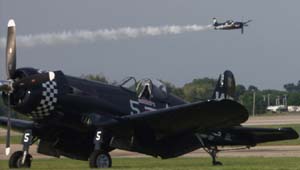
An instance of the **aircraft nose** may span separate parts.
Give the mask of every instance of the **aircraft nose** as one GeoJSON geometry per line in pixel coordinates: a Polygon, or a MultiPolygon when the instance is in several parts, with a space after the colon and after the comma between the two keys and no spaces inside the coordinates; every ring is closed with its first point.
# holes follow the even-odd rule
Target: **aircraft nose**
{"type": "Polygon", "coordinates": [[[55,72],[48,72],[32,75],[20,80],[20,81],[15,83],[15,89],[13,94],[15,101],[14,109],[19,112],[30,116],[34,119],[42,119],[48,116],[53,112],[58,101],[58,95],[59,91],[58,88],[58,84],[55,78],[55,72]]]}
{"type": "Polygon", "coordinates": [[[49,81],[42,83],[42,89],[41,98],[38,107],[35,108],[31,113],[32,116],[38,118],[42,118],[46,116],[49,116],[51,111],[53,111],[55,108],[55,104],[57,103],[58,99],[58,86],[56,81],[54,80],[55,76],[54,72],[49,72],[49,81]]]}

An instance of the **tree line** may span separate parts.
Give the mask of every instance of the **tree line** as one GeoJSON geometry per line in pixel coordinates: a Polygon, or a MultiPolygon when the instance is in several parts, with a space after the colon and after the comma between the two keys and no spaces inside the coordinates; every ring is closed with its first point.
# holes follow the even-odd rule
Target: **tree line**
{"type": "MultiPolygon", "coordinates": [[[[261,90],[257,87],[253,85],[247,87],[239,83],[236,87],[236,94],[235,99],[245,106],[250,113],[252,113],[254,92],[255,94],[255,114],[261,114],[266,113],[267,106],[271,106],[284,103],[286,99],[287,105],[300,106],[300,79],[296,84],[292,83],[288,83],[283,86],[285,90],[277,90],[267,89],[261,90]]],[[[168,91],[169,92],[177,96],[182,98],[187,101],[192,102],[203,100],[211,99],[214,90],[218,79],[216,79],[206,77],[204,78],[197,78],[185,84],[181,87],[177,87],[172,83],[167,81],[161,80],[166,86],[168,91]]],[[[109,83],[108,79],[103,75],[90,75],[81,76],[85,78],[103,82],[105,83],[109,83]]],[[[112,84],[116,84],[113,81],[112,84]]]]}
{"type": "MultiPolygon", "coordinates": [[[[266,109],[268,105],[275,105],[279,103],[283,103],[284,100],[286,100],[287,104],[290,105],[300,106],[300,79],[296,84],[292,83],[288,83],[283,86],[285,90],[270,90],[272,89],[261,90],[257,87],[253,85],[247,87],[243,85],[239,84],[236,87],[236,94],[235,99],[245,106],[248,109],[249,113],[252,113],[253,102],[254,92],[255,94],[255,114],[261,114],[266,113],[266,109]]],[[[168,92],[182,98],[187,101],[192,102],[203,100],[211,99],[215,86],[217,82],[217,79],[210,78],[204,77],[206,78],[197,78],[185,84],[181,87],[178,87],[171,83],[167,81],[161,81],[166,85],[168,92]]],[[[108,78],[101,74],[89,74],[87,75],[82,75],[81,77],[86,79],[103,82],[103,83],[116,84],[116,81],[110,82],[108,78]]],[[[5,109],[3,109],[3,102],[1,97],[0,102],[0,115],[4,114],[5,109]]]]}

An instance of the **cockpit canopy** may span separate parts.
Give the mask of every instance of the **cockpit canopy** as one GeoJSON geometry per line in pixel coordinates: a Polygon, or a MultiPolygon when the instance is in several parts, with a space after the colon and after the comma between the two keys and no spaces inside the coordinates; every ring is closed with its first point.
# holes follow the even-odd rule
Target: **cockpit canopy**
{"type": "Polygon", "coordinates": [[[227,24],[231,24],[235,21],[231,20],[227,20],[226,22],[227,24]]]}
{"type": "Polygon", "coordinates": [[[167,88],[166,87],[164,83],[159,80],[153,79],[155,80],[147,79],[143,79],[139,81],[135,81],[137,80],[133,77],[129,77],[125,79],[120,83],[120,86],[125,89],[136,93],[138,97],[139,98],[149,100],[156,99],[161,100],[165,100],[168,96],[167,88]]]}

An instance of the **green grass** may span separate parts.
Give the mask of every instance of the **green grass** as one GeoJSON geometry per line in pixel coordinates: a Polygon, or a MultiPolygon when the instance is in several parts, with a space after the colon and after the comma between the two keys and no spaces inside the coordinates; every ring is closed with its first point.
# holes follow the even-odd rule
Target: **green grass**
{"type": "MultiPolygon", "coordinates": [[[[248,157],[244,158],[220,158],[219,160],[223,162],[224,166],[211,166],[211,159],[207,158],[180,158],[165,160],[156,159],[152,158],[117,158],[113,159],[113,166],[111,170],[117,169],[120,170],[128,169],[133,170],[294,170],[299,169],[300,158],[274,158],[252,157],[248,157]]],[[[31,170],[85,170],[89,169],[88,162],[69,160],[71,159],[43,159],[41,160],[35,160],[33,161],[31,170]]],[[[8,170],[7,165],[7,161],[0,161],[0,170],[8,170]]]]}
{"type": "MultiPolygon", "coordinates": [[[[11,144],[20,144],[22,139],[22,136],[18,135],[16,136],[11,136],[11,144]]],[[[0,136],[0,144],[5,144],[6,140],[6,136],[0,136]]]]}

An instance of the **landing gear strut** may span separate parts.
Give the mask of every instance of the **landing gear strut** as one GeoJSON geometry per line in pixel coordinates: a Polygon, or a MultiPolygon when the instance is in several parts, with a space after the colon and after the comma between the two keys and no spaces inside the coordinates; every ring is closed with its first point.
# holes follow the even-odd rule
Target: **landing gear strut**
{"type": "Polygon", "coordinates": [[[206,146],[203,140],[199,134],[196,134],[197,139],[198,139],[202,146],[205,152],[206,151],[212,158],[212,164],[215,166],[220,165],[224,165],[221,162],[216,160],[217,156],[217,153],[221,150],[218,150],[217,146],[206,146]]]}
{"type": "Polygon", "coordinates": [[[218,146],[213,146],[215,147],[208,147],[207,149],[203,149],[212,157],[212,163],[214,166],[219,165],[223,165],[221,162],[216,160],[217,156],[217,154],[219,151],[217,147],[218,146]]]}

